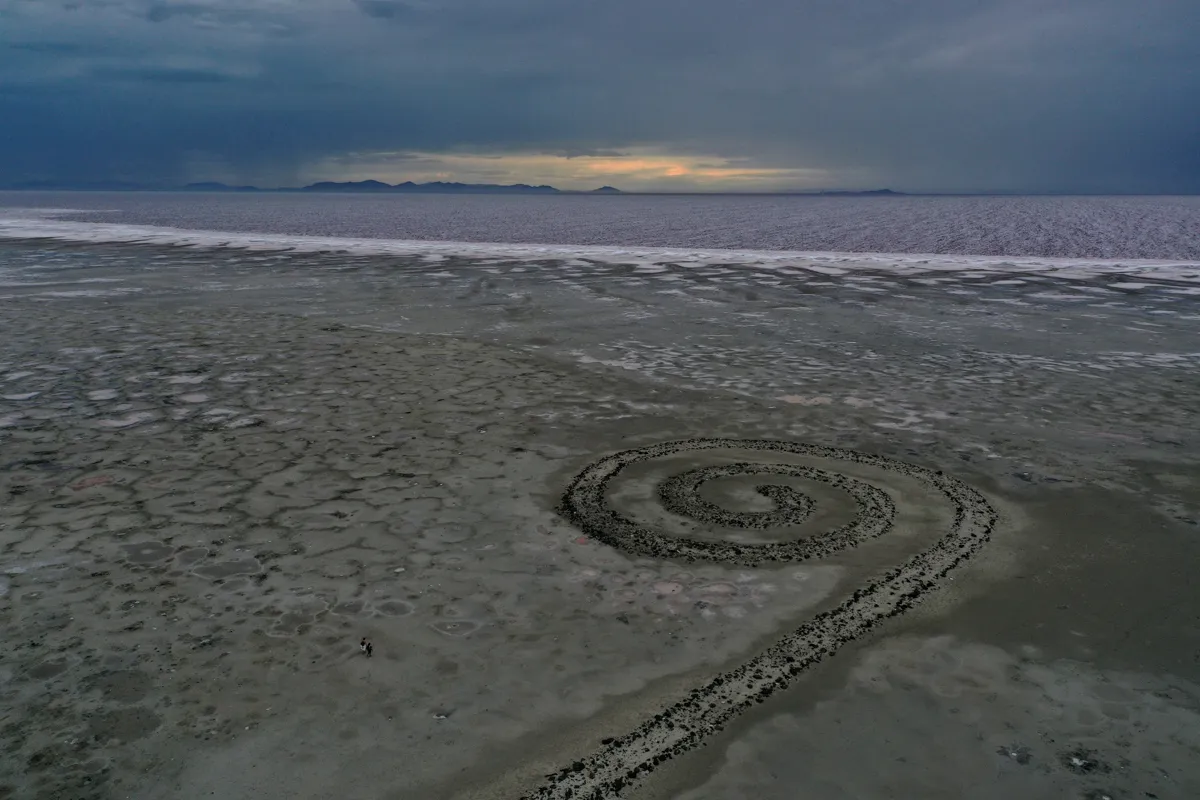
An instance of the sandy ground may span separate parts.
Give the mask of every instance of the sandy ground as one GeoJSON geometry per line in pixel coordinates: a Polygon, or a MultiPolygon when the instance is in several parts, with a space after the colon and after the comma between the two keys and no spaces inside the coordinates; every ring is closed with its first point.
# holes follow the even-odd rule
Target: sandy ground
{"type": "MultiPolygon", "coordinates": [[[[1200,388],[1194,373],[1166,361],[1121,365],[1068,336],[1030,348],[993,338],[993,350],[1026,370],[1003,385],[1016,429],[977,419],[988,371],[962,372],[969,347],[943,342],[944,372],[916,373],[898,353],[888,366],[795,373],[789,393],[763,397],[729,390],[754,370],[717,353],[682,376],[607,367],[579,350],[613,341],[569,339],[567,321],[546,320],[523,294],[496,303],[503,336],[479,333],[483,309],[458,289],[414,285],[403,315],[436,317],[435,290],[460,299],[439,308],[465,329],[434,335],[387,324],[374,286],[256,278],[241,291],[203,292],[198,254],[164,255],[172,269],[146,276],[138,248],[78,250],[11,244],[0,258],[105,261],[92,277],[136,284],[130,293],[16,287],[0,305],[0,617],[5,635],[0,667],[0,798],[423,798],[610,797],[679,798],[1200,797],[1200,596],[1190,582],[1200,549],[1200,469],[1194,456],[1200,388]],[[1103,365],[1104,380],[1085,384],[1065,363],[1103,365]],[[841,543],[797,550],[789,541],[841,543]],[[958,370],[955,390],[933,398],[958,370]],[[692,542],[694,560],[670,543],[692,542]]],[[[814,306],[811,313],[841,319],[842,339],[921,352],[878,308],[814,306]]],[[[782,342],[796,361],[829,357],[823,343],[782,342]]],[[[1183,354],[1200,349],[1168,328],[1157,348],[1183,354]]]]}

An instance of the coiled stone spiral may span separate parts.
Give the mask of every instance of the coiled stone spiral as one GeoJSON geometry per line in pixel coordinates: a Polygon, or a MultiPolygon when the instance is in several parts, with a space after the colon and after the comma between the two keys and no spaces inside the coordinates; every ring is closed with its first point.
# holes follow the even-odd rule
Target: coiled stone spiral
{"type": "Polygon", "coordinates": [[[815,616],[742,665],[712,679],[623,736],[608,739],[600,750],[547,777],[547,782],[526,797],[542,800],[599,800],[612,797],[666,761],[694,747],[746,709],[789,684],[793,678],[889,618],[905,612],[987,542],[998,517],[980,492],[943,472],[881,456],[851,450],[784,441],[707,438],[671,441],[611,454],[587,467],[569,484],[560,504],[560,513],[594,539],[635,556],[720,562],[745,567],[823,557],[884,535],[892,528],[897,510],[889,493],[859,478],[806,464],[737,462],[685,470],[658,483],[658,503],[667,511],[709,525],[753,529],[795,525],[809,520],[815,502],[789,485],[762,483],[754,489],[774,503],[769,512],[739,512],[724,509],[701,498],[700,487],[708,481],[739,476],[776,476],[822,482],[845,492],[855,501],[855,518],[839,527],[790,541],[755,544],[674,536],[625,516],[610,506],[609,483],[624,469],[638,463],[695,451],[716,450],[758,451],[822,461],[847,462],[871,470],[891,472],[919,482],[944,497],[954,510],[947,529],[929,547],[858,586],[840,605],[815,616]]]}
{"type": "Polygon", "coordinates": [[[892,523],[896,509],[886,492],[866,482],[839,473],[806,465],[741,462],[693,469],[666,479],[658,488],[659,501],[666,510],[710,525],[760,529],[804,523],[812,511],[812,499],[786,485],[764,484],[755,487],[758,493],[774,501],[775,510],[768,512],[740,512],[726,510],[701,498],[698,489],[707,481],[727,477],[777,475],[823,482],[848,493],[858,506],[855,519],[839,528],[794,541],[756,545],[673,537],[622,515],[609,506],[606,488],[613,477],[632,464],[690,451],[720,449],[761,450],[795,455],[870,461],[868,457],[847,450],[771,440],[694,439],[663,443],[620,452],[596,462],[577,476],[564,495],[561,510],[566,518],[599,541],[635,555],[712,561],[749,566],[771,561],[797,561],[824,556],[886,533],[892,523]]]}

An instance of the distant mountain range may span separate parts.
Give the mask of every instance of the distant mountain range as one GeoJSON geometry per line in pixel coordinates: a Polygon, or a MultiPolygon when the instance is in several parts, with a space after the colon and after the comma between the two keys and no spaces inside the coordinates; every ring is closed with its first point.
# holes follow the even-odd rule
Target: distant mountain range
{"type": "Polygon", "coordinates": [[[620,190],[610,186],[604,186],[588,192],[561,190],[553,186],[518,184],[506,185],[447,182],[416,183],[409,181],[394,185],[374,180],[338,182],[324,181],[297,188],[289,187],[267,189],[248,185],[230,185],[218,182],[200,182],[177,186],[116,181],[86,182],[56,181],[29,181],[0,185],[0,189],[16,190],[67,191],[180,191],[203,192],[257,192],[262,191],[318,193],[422,193],[483,194],[622,194],[620,190]]]}
{"type": "Polygon", "coordinates": [[[489,184],[469,184],[454,182],[446,182],[416,183],[409,181],[393,185],[374,180],[345,182],[332,182],[328,181],[311,184],[300,189],[303,192],[356,192],[405,193],[491,193],[554,194],[561,193],[559,189],[548,185],[535,186],[524,184],[501,185],[489,184]]]}
{"type": "MultiPolygon", "coordinates": [[[[231,185],[219,182],[199,182],[178,186],[117,181],[82,182],[45,180],[0,184],[0,190],[83,191],[135,192],[142,191],[233,192],[362,193],[463,194],[607,194],[614,195],[627,193],[608,185],[589,191],[564,190],[547,185],[512,184],[508,185],[443,182],[418,183],[407,181],[397,184],[389,184],[375,180],[340,182],[325,181],[298,187],[262,188],[250,185],[231,185]]],[[[890,189],[871,190],[800,190],[753,193],[742,192],[736,194],[767,194],[797,196],[887,197],[907,195],[890,189]]],[[[645,194],[677,194],[672,192],[648,192],[645,194]]],[[[684,192],[679,194],[697,194],[694,192],[684,192]]],[[[725,194],[718,192],[705,194],[725,194]]]]}

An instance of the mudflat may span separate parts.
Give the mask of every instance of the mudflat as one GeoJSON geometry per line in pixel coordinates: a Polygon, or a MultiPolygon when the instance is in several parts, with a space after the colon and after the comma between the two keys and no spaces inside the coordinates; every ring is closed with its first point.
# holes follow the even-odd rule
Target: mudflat
{"type": "Polygon", "coordinates": [[[1190,581],[1200,554],[1200,381],[1189,321],[1151,315],[1164,301],[1106,310],[940,304],[926,296],[848,303],[838,285],[819,286],[793,307],[759,295],[740,299],[737,314],[773,313],[774,333],[720,331],[727,344],[699,338],[697,311],[610,280],[586,302],[639,308],[609,330],[560,301],[565,284],[522,282],[526,264],[424,264],[416,259],[389,273],[377,259],[283,254],[257,268],[222,268],[211,252],[17,242],[0,246],[0,258],[17,272],[0,309],[0,599],[3,627],[0,796],[18,798],[511,798],[1200,797],[1200,595],[1190,581]],[[675,343],[632,340],[658,311],[673,322],[675,343]],[[70,264],[71,288],[44,288],[47,264],[70,264]]]}

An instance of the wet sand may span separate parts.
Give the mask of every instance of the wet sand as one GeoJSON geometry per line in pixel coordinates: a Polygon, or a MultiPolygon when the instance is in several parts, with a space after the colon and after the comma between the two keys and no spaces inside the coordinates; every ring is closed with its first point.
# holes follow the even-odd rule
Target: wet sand
{"type": "MultiPolygon", "coordinates": [[[[76,258],[138,292],[48,294],[30,283],[0,302],[0,610],[5,629],[0,784],[11,798],[1193,797],[1200,793],[1200,596],[1188,585],[1200,554],[1199,380],[1172,360],[1117,364],[1146,323],[1162,352],[1195,352],[1195,340],[1165,320],[1128,319],[1128,333],[1083,315],[1037,318],[1078,330],[1106,329],[1104,354],[1069,332],[1031,344],[993,332],[986,358],[961,337],[938,350],[943,372],[913,370],[902,352],[837,370],[801,370],[805,358],[825,358],[827,328],[806,320],[814,339],[767,342],[790,356],[774,363],[787,395],[736,392],[737,375],[705,383],[715,369],[754,369],[719,354],[652,374],[597,364],[586,341],[532,298],[484,290],[493,312],[455,286],[430,285],[431,266],[411,265],[412,277],[388,279],[400,301],[384,305],[357,273],[306,288],[304,263],[206,289],[203,254],[135,248],[5,245],[4,259],[76,258]],[[1020,372],[989,391],[985,369],[1001,352],[1020,372]],[[396,315],[458,320],[461,330],[393,323],[396,315]],[[1104,380],[1088,383],[1062,365],[1101,364],[1104,380]],[[1014,396],[1004,426],[978,408],[1014,396]],[[481,334],[484,313],[504,323],[481,334]],[[160,255],[167,271],[139,270],[160,255]]],[[[894,346],[923,359],[933,346],[898,340],[901,313],[863,304],[810,307],[879,352],[894,346]]]]}

